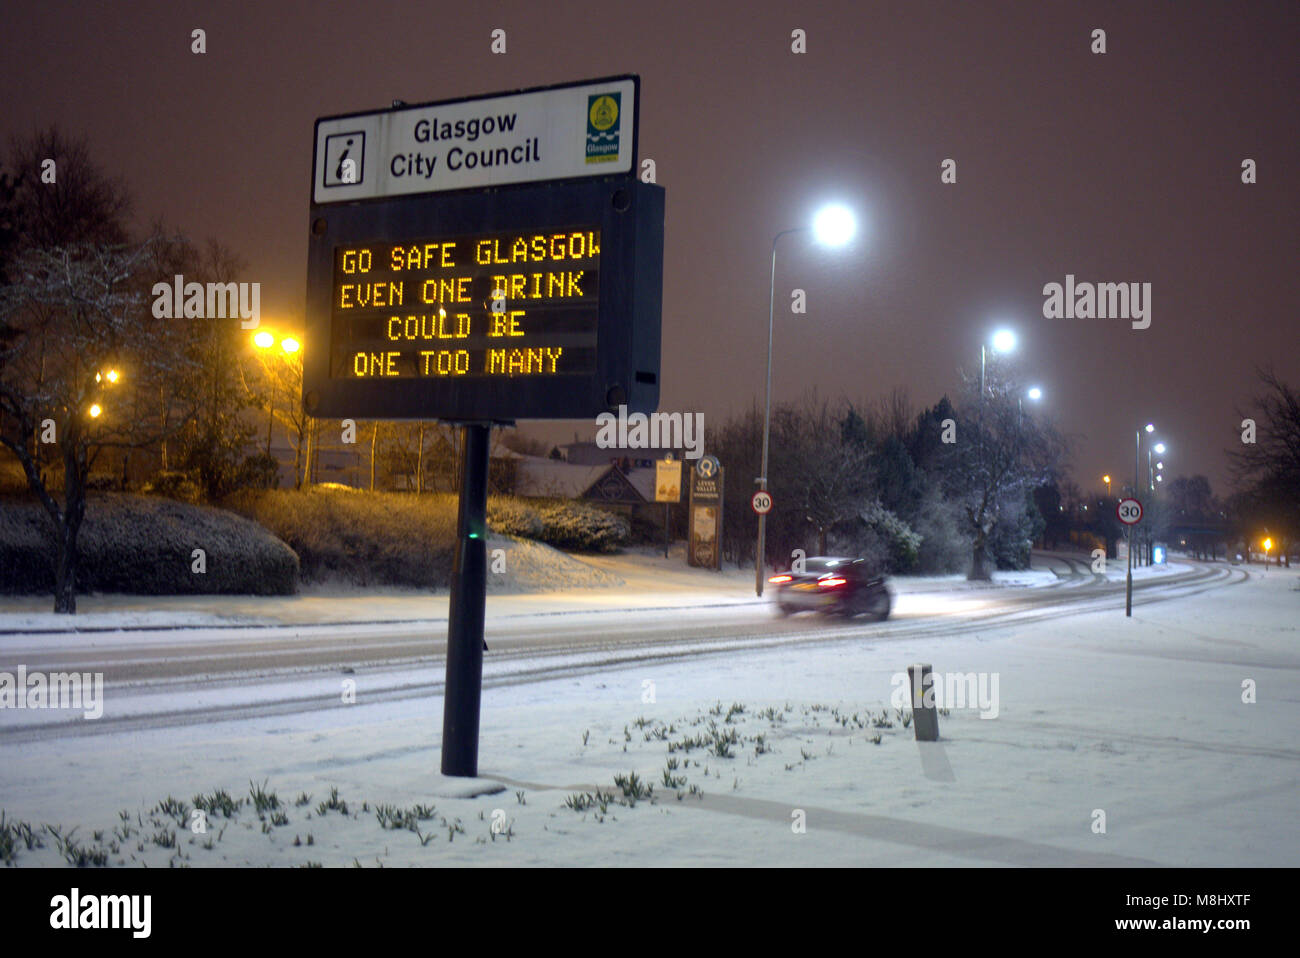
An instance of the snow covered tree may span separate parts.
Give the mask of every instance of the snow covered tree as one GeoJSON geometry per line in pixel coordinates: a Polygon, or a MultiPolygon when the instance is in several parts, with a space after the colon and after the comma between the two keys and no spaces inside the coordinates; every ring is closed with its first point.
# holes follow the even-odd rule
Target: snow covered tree
{"type": "Polygon", "coordinates": [[[977,581],[990,578],[994,543],[1001,543],[1004,563],[1020,548],[1009,545],[1033,534],[1041,520],[1031,498],[1032,491],[1051,477],[1059,468],[1065,449],[1064,442],[1051,426],[1022,410],[1016,380],[995,368],[982,394],[978,378],[967,379],[964,398],[955,418],[956,442],[949,445],[950,455],[942,458],[941,480],[949,499],[959,507],[971,542],[972,559],[968,577],[977,581]],[[998,530],[999,522],[1016,527],[1009,540],[1009,529],[998,530]]]}
{"type": "Polygon", "coordinates": [[[116,246],[89,244],[27,251],[9,264],[10,283],[0,288],[0,317],[11,334],[0,355],[0,443],[18,458],[31,489],[50,515],[57,543],[55,612],[75,613],[78,554],[77,538],[86,510],[86,478],[99,455],[112,448],[137,448],[156,443],[162,434],[153,411],[155,383],[182,374],[187,363],[175,330],[149,330],[143,268],[150,261],[150,243],[116,246]],[[52,448],[61,464],[61,483],[42,470],[37,450],[52,448]]]}
{"type": "Polygon", "coordinates": [[[183,347],[190,334],[184,323],[153,323],[147,302],[155,254],[164,243],[158,234],[139,244],[127,243],[123,219],[129,203],[123,189],[91,163],[87,146],[50,129],[14,145],[10,162],[17,174],[1,192],[5,237],[0,249],[0,445],[18,459],[31,491],[49,515],[56,558],[55,612],[76,612],[78,553],[77,540],[86,509],[86,481],[92,465],[106,450],[136,448],[157,443],[169,427],[156,416],[158,383],[186,374],[190,364],[183,347]],[[39,171],[45,159],[55,160],[56,181],[42,182],[39,171]]]}

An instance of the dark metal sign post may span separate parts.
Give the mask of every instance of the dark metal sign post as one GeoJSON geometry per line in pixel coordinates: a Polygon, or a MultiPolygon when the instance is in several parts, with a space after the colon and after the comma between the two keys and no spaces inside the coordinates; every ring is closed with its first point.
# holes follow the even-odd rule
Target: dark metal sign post
{"type": "Polygon", "coordinates": [[[486,579],[486,508],[491,424],[475,423],[461,426],[462,447],[464,451],[457,524],[457,545],[452,574],[447,645],[441,771],[446,776],[477,777],[477,764],[482,683],[486,579]]]}

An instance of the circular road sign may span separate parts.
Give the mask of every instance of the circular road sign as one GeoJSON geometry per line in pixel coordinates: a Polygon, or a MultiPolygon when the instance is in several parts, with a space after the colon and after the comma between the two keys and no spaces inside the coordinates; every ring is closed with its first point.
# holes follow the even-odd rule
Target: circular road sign
{"type": "Polygon", "coordinates": [[[1137,524],[1141,519],[1143,512],[1142,504],[1134,498],[1127,498],[1119,501],[1116,511],[1119,521],[1127,525],[1137,524]]]}
{"type": "Polygon", "coordinates": [[[751,500],[751,504],[754,512],[760,515],[764,515],[771,511],[773,503],[771,494],[767,491],[759,490],[754,493],[751,500]]]}

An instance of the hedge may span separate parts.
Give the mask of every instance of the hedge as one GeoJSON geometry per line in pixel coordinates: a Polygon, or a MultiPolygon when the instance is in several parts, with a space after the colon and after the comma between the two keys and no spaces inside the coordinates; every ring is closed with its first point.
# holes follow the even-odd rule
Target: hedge
{"type": "MultiPolygon", "coordinates": [[[[225,510],[182,503],[153,496],[118,493],[90,493],[79,537],[78,593],[115,592],[138,594],[293,594],[297,590],[299,563],[295,552],[256,523],[225,510]],[[195,549],[202,550],[205,572],[195,572],[195,549]]],[[[0,591],[9,594],[52,593],[55,583],[56,550],[53,524],[42,506],[28,497],[0,497],[0,591]]]]}

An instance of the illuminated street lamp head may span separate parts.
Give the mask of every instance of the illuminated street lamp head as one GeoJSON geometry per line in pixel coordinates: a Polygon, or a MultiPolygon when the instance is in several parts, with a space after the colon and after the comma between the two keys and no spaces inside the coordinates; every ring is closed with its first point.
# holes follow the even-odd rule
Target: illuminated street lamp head
{"type": "Polygon", "coordinates": [[[295,339],[291,337],[287,337],[282,341],[281,345],[284,351],[291,354],[297,352],[300,348],[300,343],[295,339]]]}
{"type": "Polygon", "coordinates": [[[102,413],[102,407],[97,403],[92,403],[90,406],[88,411],[91,418],[98,418],[102,413]]]}
{"type": "Polygon", "coordinates": [[[1166,451],[1166,447],[1164,443],[1157,443],[1153,448],[1156,453],[1162,454],[1166,451]]]}
{"type": "Polygon", "coordinates": [[[1016,348],[1017,340],[1015,333],[1008,329],[1003,329],[995,332],[992,338],[992,347],[995,352],[1004,353],[1008,353],[1012,351],[1016,348]]]}
{"type": "Polygon", "coordinates": [[[110,369],[106,374],[106,377],[110,384],[115,384],[120,380],[120,375],[118,371],[114,369],[110,369]]]}
{"type": "Polygon", "coordinates": [[[1027,395],[1028,398],[1034,401],[1039,401],[1042,397],[1043,394],[1041,388],[1037,387],[1033,387],[1028,390],[1027,395]]]}
{"type": "Polygon", "coordinates": [[[1108,483],[1107,484],[1111,483],[1111,476],[1108,474],[1102,477],[1104,482],[1108,483]]]}
{"type": "Polygon", "coordinates": [[[1154,424],[1148,423],[1144,428],[1147,433],[1152,433],[1154,430],[1154,424]]]}
{"type": "Polygon", "coordinates": [[[848,208],[839,204],[833,204],[820,209],[813,219],[813,230],[816,241],[823,246],[832,247],[839,247],[851,242],[856,232],[856,219],[848,208]]]}
{"type": "Polygon", "coordinates": [[[274,345],[274,337],[269,331],[263,330],[256,333],[253,338],[253,342],[258,348],[267,349],[274,345]]]}
{"type": "Polygon", "coordinates": [[[1266,552],[1270,551],[1273,544],[1271,538],[1265,538],[1263,541],[1263,546],[1266,552]]]}

